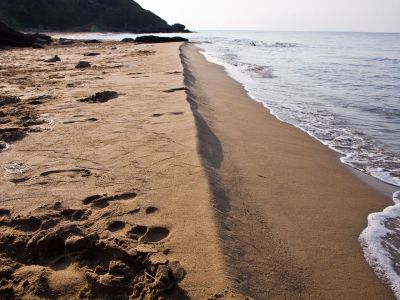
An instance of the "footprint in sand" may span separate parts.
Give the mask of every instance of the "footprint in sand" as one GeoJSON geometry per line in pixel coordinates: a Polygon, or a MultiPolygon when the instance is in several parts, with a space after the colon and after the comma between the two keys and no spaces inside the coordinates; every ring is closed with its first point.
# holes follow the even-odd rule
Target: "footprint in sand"
{"type": "Polygon", "coordinates": [[[0,208],[0,217],[9,216],[11,214],[10,210],[6,209],[0,208]]]}
{"type": "MultiPolygon", "coordinates": [[[[175,115],[176,116],[184,114],[184,112],[171,112],[167,114],[171,115],[175,115]]],[[[151,116],[153,117],[160,117],[165,115],[165,113],[156,113],[151,116]]]]}
{"type": "Polygon", "coordinates": [[[155,113],[157,114],[153,114],[152,117],[160,117],[164,115],[165,114],[159,113],[155,113]]]}
{"type": "Polygon", "coordinates": [[[156,243],[161,241],[165,239],[169,236],[170,232],[167,228],[161,227],[151,227],[153,228],[149,228],[146,234],[142,237],[140,241],[142,242],[149,243],[156,243]]]}
{"type": "Polygon", "coordinates": [[[91,171],[87,169],[67,169],[63,170],[53,170],[44,172],[40,174],[40,176],[45,177],[50,177],[54,175],[59,175],[71,178],[82,177],[88,177],[92,175],[93,175],[91,171]]]}
{"type": "Polygon", "coordinates": [[[104,208],[108,206],[109,206],[110,202],[117,201],[134,199],[137,195],[136,193],[132,192],[129,192],[125,193],[111,196],[103,195],[96,195],[90,196],[86,198],[83,200],[83,204],[87,205],[91,204],[96,207],[100,208],[104,208]]]}
{"type": "Polygon", "coordinates": [[[139,207],[136,208],[128,212],[130,214],[136,214],[140,212],[141,208],[139,207]]]}
{"type": "Polygon", "coordinates": [[[160,242],[164,240],[169,236],[170,232],[167,228],[163,227],[150,227],[139,225],[137,225],[133,227],[127,232],[127,236],[132,239],[135,240],[145,243],[156,243],[160,242]]]}
{"type": "Polygon", "coordinates": [[[77,120],[65,121],[64,124],[72,124],[76,123],[91,122],[95,122],[99,120],[96,118],[86,118],[88,119],[77,120]]]}
{"type": "Polygon", "coordinates": [[[185,91],[188,89],[185,87],[181,87],[179,88],[175,88],[167,90],[162,91],[165,93],[173,93],[179,91],[185,91]]]}
{"type": "Polygon", "coordinates": [[[158,210],[159,209],[153,206],[149,206],[151,207],[147,207],[145,211],[145,212],[147,215],[156,213],[158,210]]]}
{"type": "Polygon", "coordinates": [[[30,217],[17,217],[10,222],[10,225],[15,228],[22,231],[27,232],[34,232],[40,229],[42,224],[42,222],[39,218],[32,216],[28,216],[30,217]]]}
{"type": "Polygon", "coordinates": [[[115,232],[120,231],[124,229],[126,224],[124,222],[120,221],[116,220],[118,221],[113,221],[108,224],[107,229],[108,230],[112,232],[115,232]]]}

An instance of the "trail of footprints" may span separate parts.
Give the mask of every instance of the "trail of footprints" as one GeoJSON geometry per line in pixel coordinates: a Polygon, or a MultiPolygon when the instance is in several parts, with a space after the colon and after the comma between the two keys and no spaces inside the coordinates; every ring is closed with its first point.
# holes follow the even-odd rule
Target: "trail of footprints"
{"type": "MultiPolygon", "coordinates": [[[[164,240],[168,237],[170,233],[169,229],[162,227],[150,227],[139,225],[134,225],[127,231],[126,236],[136,241],[147,243],[156,243],[160,242],[164,240]]],[[[125,192],[127,193],[118,194],[110,196],[104,195],[96,195],[90,196],[84,199],[83,202],[84,205],[91,205],[96,208],[103,209],[109,206],[110,202],[119,201],[125,201],[130,200],[136,198],[137,194],[134,192],[125,192]]],[[[119,220],[116,220],[109,223],[107,229],[111,232],[118,232],[124,230],[129,225],[119,220]]],[[[153,206],[150,206],[145,209],[145,213],[148,215],[156,213],[159,209],[153,206]]],[[[140,207],[136,212],[136,213],[140,212],[140,207]]]]}
{"type": "MultiPolygon", "coordinates": [[[[58,270],[74,265],[84,274],[87,283],[75,292],[74,298],[87,299],[160,299],[172,290],[179,290],[177,284],[185,275],[183,268],[176,262],[152,260],[152,256],[160,252],[163,247],[161,243],[170,236],[170,230],[161,226],[150,227],[143,225],[124,222],[113,216],[114,210],[106,208],[113,202],[131,201],[137,197],[135,191],[112,195],[93,195],[81,200],[85,208],[65,208],[60,202],[39,208],[27,216],[13,215],[11,211],[0,208],[0,271],[1,277],[0,298],[10,298],[29,297],[33,294],[38,297],[49,298],[56,293],[49,283],[49,277],[58,270]],[[27,279],[22,270],[34,265],[39,273],[27,279]],[[108,214],[105,220],[98,217],[104,209],[108,214]],[[142,247],[147,244],[151,247],[142,247]]],[[[119,214],[123,216],[141,213],[147,215],[156,214],[159,210],[155,206],[142,207],[119,214]]],[[[179,298],[187,299],[184,293],[179,298]]],[[[163,253],[168,253],[165,248],[163,253]]]]}

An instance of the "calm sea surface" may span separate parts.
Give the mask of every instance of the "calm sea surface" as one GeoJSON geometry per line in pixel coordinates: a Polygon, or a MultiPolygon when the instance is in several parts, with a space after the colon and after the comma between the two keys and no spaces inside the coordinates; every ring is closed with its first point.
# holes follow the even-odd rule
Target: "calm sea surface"
{"type": "MultiPolygon", "coordinates": [[[[387,183],[400,187],[400,34],[392,33],[343,33],[287,32],[211,31],[184,35],[193,40],[202,42],[199,46],[204,50],[204,54],[210,61],[223,65],[230,76],[242,83],[253,99],[264,104],[281,120],[290,123],[308,133],[342,155],[342,162],[387,183]]],[[[360,237],[360,241],[366,258],[379,276],[391,285],[400,300],[400,204],[396,204],[381,212],[370,215],[368,219],[368,226],[360,237]]],[[[118,39],[134,36],[129,34],[96,34],[89,37],[108,39],[118,39]]],[[[395,193],[394,198],[395,203],[400,203],[399,195],[395,193]]]]}

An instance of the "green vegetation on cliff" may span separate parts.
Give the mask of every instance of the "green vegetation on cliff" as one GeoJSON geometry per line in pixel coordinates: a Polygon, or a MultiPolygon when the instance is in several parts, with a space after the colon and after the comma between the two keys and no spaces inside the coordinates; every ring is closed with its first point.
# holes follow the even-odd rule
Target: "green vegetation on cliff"
{"type": "Polygon", "coordinates": [[[0,20],[16,29],[27,30],[79,31],[121,31],[137,33],[154,32],[178,32],[182,31],[182,25],[178,24],[171,26],[165,21],[150,11],[144,9],[133,0],[0,0],[0,20]]]}

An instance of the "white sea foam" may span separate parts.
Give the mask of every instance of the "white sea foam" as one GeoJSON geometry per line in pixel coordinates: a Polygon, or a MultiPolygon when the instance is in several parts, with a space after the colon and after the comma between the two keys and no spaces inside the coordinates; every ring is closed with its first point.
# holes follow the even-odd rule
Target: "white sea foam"
{"type": "Polygon", "coordinates": [[[393,199],[394,203],[399,204],[400,204],[400,191],[398,191],[393,194],[393,199]]]}
{"type": "Polygon", "coordinates": [[[359,238],[359,241],[363,249],[366,260],[373,268],[376,274],[384,281],[391,286],[397,299],[400,299],[400,277],[399,273],[400,267],[400,263],[399,259],[400,253],[400,203],[387,208],[382,212],[369,215],[367,228],[363,231],[359,238]]]}

